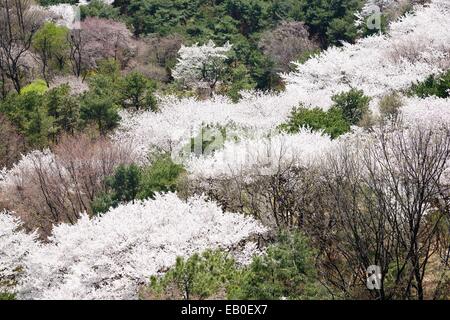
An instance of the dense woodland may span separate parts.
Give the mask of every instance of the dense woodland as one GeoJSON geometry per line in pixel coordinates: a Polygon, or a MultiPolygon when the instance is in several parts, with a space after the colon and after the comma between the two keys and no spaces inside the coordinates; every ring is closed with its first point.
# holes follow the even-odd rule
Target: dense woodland
{"type": "Polygon", "coordinates": [[[450,32],[450,0],[95,0],[0,0],[0,299],[450,299],[450,32]],[[370,266],[379,266],[375,289],[369,285],[367,271],[370,266]]]}

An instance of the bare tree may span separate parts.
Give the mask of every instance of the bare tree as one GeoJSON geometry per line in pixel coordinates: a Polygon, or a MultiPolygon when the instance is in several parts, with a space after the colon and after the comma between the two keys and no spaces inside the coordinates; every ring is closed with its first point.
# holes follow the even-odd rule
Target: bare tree
{"type": "Polygon", "coordinates": [[[69,45],[70,49],[69,57],[72,68],[73,73],[76,77],[80,78],[81,76],[86,75],[86,71],[93,66],[88,64],[85,58],[85,52],[84,47],[85,45],[83,37],[83,31],[79,29],[74,29],[69,33],[68,38],[69,45]]]}
{"type": "Polygon", "coordinates": [[[0,168],[6,167],[10,166],[20,158],[21,153],[25,152],[27,148],[26,145],[25,139],[18,133],[16,129],[4,115],[0,113],[0,168]]]}
{"type": "Polygon", "coordinates": [[[135,57],[130,61],[129,68],[137,70],[149,78],[156,79],[166,82],[170,80],[170,69],[175,65],[178,52],[181,46],[183,39],[177,35],[170,35],[165,37],[151,36],[137,40],[136,45],[137,48],[135,57]]]}
{"type": "Polygon", "coordinates": [[[290,70],[290,63],[297,60],[304,54],[310,53],[319,48],[319,45],[311,39],[307,28],[303,22],[294,22],[283,22],[275,29],[264,33],[261,38],[259,45],[263,52],[272,58],[275,62],[279,71],[285,72],[290,70]]]}
{"type": "Polygon", "coordinates": [[[118,165],[131,163],[133,153],[129,146],[125,145],[119,146],[104,138],[92,139],[87,136],[83,135],[75,137],[71,136],[63,137],[56,147],[52,159],[42,155],[29,157],[28,165],[18,171],[8,185],[0,189],[0,202],[6,208],[14,212],[22,218],[29,229],[38,228],[42,236],[49,236],[53,224],[64,222],[69,223],[75,223],[81,212],[92,213],[91,204],[97,194],[104,191],[104,179],[112,174],[118,165]]]}
{"type": "MultiPolygon", "coordinates": [[[[448,248],[449,244],[438,240],[439,230],[448,219],[449,211],[449,189],[447,183],[442,183],[450,153],[450,131],[447,127],[433,130],[420,127],[399,130],[382,127],[376,130],[370,142],[356,146],[345,146],[341,151],[330,158],[323,174],[327,189],[328,210],[322,214],[330,216],[333,223],[320,240],[324,256],[324,276],[328,278],[329,282],[346,294],[351,295],[351,288],[359,287],[362,292],[367,279],[366,270],[369,265],[377,265],[381,267],[381,288],[373,293],[380,299],[399,298],[403,299],[433,297],[433,293],[425,293],[424,282],[431,260],[437,259],[440,248],[448,248]],[[336,242],[337,246],[329,245],[336,242]],[[355,147],[361,149],[355,152],[355,147]]],[[[448,260],[441,260],[443,269],[449,269],[448,260]]]]}
{"type": "Polygon", "coordinates": [[[42,18],[38,11],[33,10],[33,4],[32,0],[0,0],[0,67],[2,72],[2,76],[11,80],[16,91],[20,92],[22,85],[22,78],[26,68],[26,65],[23,60],[32,43],[32,38],[42,22],[42,18]]]}
{"type": "Polygon", "coordinates": [[[237,172],[226,177],[204,180],[200,183],[187,181],[186,196],[195,193],[205,193],[227,210],[252,215],[276,229],[299,229],[308,235],[317,252],[317,267],[321,281],[335,297],[389,299],[428,299],[445,297],[450,283],[448,279],[450,248],[450,127],[425,128],[419,125],[406,127],[399,121],[393,123],[386,120],[373,127],[370,132],[344,140],[323,159],[307,166],[299,166],[297,161],[280,164],[276,170],[270,174],[262,167],[251,168],[251,172],[237,172]],[[367,290],[367,268],[375,264],[381,268],[380,288],[376,290],[367,290]]]}
{"type": "Polygon", "coordinates": [[[110,59],[118,61],[122,68],[126,67],[136,52],[136,45],[131,33],[128,29],[125,24],[110,20],[90,17],[84,20],[80,24],[80,29],[76,29],[72,30],[69,36],[70,54],[70,59],[74,76],[78,77],[85,76],[86,72],[97,67],[97,62],[101,60],[110,59]]]}

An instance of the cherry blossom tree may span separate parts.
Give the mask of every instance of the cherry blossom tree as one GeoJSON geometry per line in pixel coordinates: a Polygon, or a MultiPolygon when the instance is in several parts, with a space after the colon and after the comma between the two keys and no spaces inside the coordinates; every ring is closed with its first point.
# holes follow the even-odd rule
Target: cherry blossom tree
{"type": "Polygon", "coordinates": [[[364,94],[373,98],[372,109],[376,110],[376,100],[391,92],[407,90],[413,82],[425,80],[430,74],[439,74],[450,66],[449,52],[450,34],[446,31],[450,28],[449,9],[448,1],[434,0],[427,6],[417,7],[414,13],[407,14],[399,20],[391,24],[388,35],[378,35],[359,40],[355,45],[348,44],[341,48],[332,47],[302,64],[296,63],[296,71],[282,75],[287,84],[285,91],[278,94],[272,93],[246,92],[238,103],[232,103],[224,97],[216,97],[203,101],[199,101],[193,98],[178,99],[174,97],[160,97],[160,113],[146,112],[138,115],[122,114],[121,128],[116,133],[114,138],[118,141],[134,140],[138,145],[143,155],[153,148],[159,148],[169,152],[186,143],[188,139],[196,134],[203,124],[219,124],[225,126],[230,125],[247,130],[255,130],[270,131],[285,121],[293,108],[301,104],[307,107],[317,107],[327,110],[332,104],[332,96],[356,88],[364,91],[364,94]],[[415,60],[408,57],[418,57],[415,60]]]}
{"type": "Polygon", "coordinates": [[[1,211],[0,214],[0,292],[14,293],[21,282],[23,274],[19,271],[24,267],[23,263],[26,256],[32,251],[36,250],[38,246],[37,242],[37,235],[34,233],[26,233],[22,228],[22,224],[19,218],[16,217],[5,211],[1,211]]]}
{"type": "MultiPolygon", "coordinates": [[[[35,243],[35,237],[17,230],[21,223],[17,219],[4,213],[0,214],[0,232],[2,241],[0,245],[0,276],[11,276],[15,266],[20,265],[22,270],[21,281],[17,284],[16,291],[19,298],[30,299],[136,299],[139,285],[145,284],[149,277],[165,270],[174,264],[177,256],[187,257],[210,248],[230,249],[249,238],[266,232],[265,228],[253,219],[238,214],[224,213],[215,203],[207,201],[202,197],[195,197],[182,202],[174,193],[156,195],[154,200],[148,200],[132,204],[125,204],[102,215],[91,219],[85,213],[75,225],[62,224],[55,226],[48,243],[35,243]]],[[[253,251],[245,246],[247,254],[253,251]]]]}
{"type": "Polygon", "coordinates": [[[179,56],[178,62],[172,72],[173,78],[181,80],[187,85],[197,88],[208,87],[213,93],[217,84],[222,78],[225,67],[224,62],[227,58],[227,54],[231,49],[232,46],[227,42],[224,46],[216,46],[214,42],[211,39],[209,42],[203,45],[194,44],[192,47],[182,46],[178,52],[179,56]]]}

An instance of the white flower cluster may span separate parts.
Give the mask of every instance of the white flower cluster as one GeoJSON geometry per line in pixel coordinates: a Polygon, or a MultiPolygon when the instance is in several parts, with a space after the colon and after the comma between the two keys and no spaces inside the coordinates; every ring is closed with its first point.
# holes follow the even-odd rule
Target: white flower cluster
{"type": "Polygon", "coordinates": [[[14,164],[12,168],[8,170],[4,168],[0,170],[0,190],[1,190],[10,186],[22,186],[27,183],[26,179],[31,176],[32,176],[31,172],[34,172],[37,168],[42,171],[49,172],[56,172],[55,167],[56,164],[55,159],[55,155],[48,149],[42,150],[44,151],[35,150],[25,155],[23,155],[20,161],[14,164]]]}
{"type": "Polygon", "coordinates": [[[225,126],[229,124],[244,128],[269,131],[286,120],[292,109],[300,104],[327,109],[332,103],[331,97],[335,94],[355,88],[363,90],[365,94],[371,97],[378,98],[394,90],[403,90],[409,88],[412,83],[423,80],[430,75],[441,72],[450,66],[450,7],[447,1],[434,0],[429,5],[417,8],[416,12],[408,14],[390,26],[390,34],[370,37],[362,39],[353,45],[347,44],[342,47],[333,47],[303,64],[297,64],[297,71],[283,76],[287,83],[285,92],[278,94],[247,92],[241,100],[235,104],[222,97],[201,101],[191,98],[178,100],[172,97],[162,99],[160,113],[147,112],[137,115],[124,115],[121,128],[114,136],[119,141],[131,140],[138,144],[142,154],[153,148],[159,148],[170,152],[186,142],[204,124],[219,124],[225,126]]]}
{"type": "Polygon", "coordinates": [[[216,82],[223,66],[221,66],[222,62],[227,58],[227,54],[231,49],[232,45],[227,42],[224,46],[216,46],[214,42],[211,39],[208,43],[201,45],[195,44],[191,46],[183,46],[178,50],[179,57],[178,62],[172,72],[173,77],[184,81],[188,85],[196,87],[209,87],[211,84],[216,82]]]}
{"type": "Polygon", "coordinates": [[[192,178],[200,180],[215,179],[213,178],[224,179],[236,176],[244,177],[245,180],[251,180],[254,173],[261,175],[271,175],[284,170],[287,166],[303,167],[307,167],[320,159],[321,156],[330,148],[333,143],[329,137],[318,132],[311,132],[306,129],[302,129],[299,133],[292,135],[282,133],[267,137],[258,137],[237,142],[229,141],[225,142],[224,148],[210,155],[197,157],[193,157],[187,161],[186,166],[192,178]]]}
{"type": "MultiPolygon", "coordinates": [[[[236,105],[222,96],[201,102],[193,98],[179,99],[168,97],[162,99],[160,112],[122,113],[121,127],[112,136],[119,146],[132,142],[139,159],[144,159],[150,150],[157,149],[172,152],[187,144],[205,124],[214,124],[254,133],[242,136],[238,141],[227,140],[222,149],[210,154],[187,159],[185,163],[191,178],[197,180],[228,179],[237,175],[251,180],[253,173],[271,175],[288,166],[310,166],[344,142],[353,144],[357,153],[358,141],[371,138],[356,131],[333,141],[328,136],[305,129],[296,134],[269,134],[278,125],[286,120],[293,107],[300,104],[327,109],[331,104],[332,95],[354,88],[361,89],[375,100],[394,90],[402,90],[434,73],[439,73],[450,67],[450,2],[446,0],[434,0],[429,5],[417,8],[415,13],[407,15],[391,25],[389,34],[370,37],[359,41],[354,45],[347,44],[340,48],[332,48],[302,64],[297,64],[297,71],[283,76],[287,83],[286,91],[279,94],[247,92],[236,105]]],[[[258,222],[242,215],[222,212],[216,204],[198,196],[182,202],[175,194],[169,193],[147,201],[124,204],[99,217],[90,219],[85,215],[74,225],[62,224],[55,227],[48,243],[39,242],[34,235],[21,231],[21,221],[5,212],[0,213],[0,279],[8,279],[7,284],[16,288],[19,298],[44,299],[113,299],[136,298],[138,286],[146,282],[149,276],[165,270],[173,264],[177,256],[186,256],[211,248],[230,248],[252,236],[267,231],[258,222]]],[[[401,114],[406,123],[420,123],[427,126],[450,124],[450,99],[426,98],[406,98],[401,114]]],[[[26,156],[11,169],[0,171],[0,187],[25,185],[29,168],[35,168],[37,163],[42,170],[52,171],[56,157],[49,151],[35,151],[26,156]]],[[[222,59],[231,47],[209,46],[212,50],[197,46],[181,49],[182,57],[196,59],[212,54],[222,59]]],[[[255,252],[254,245],[247,245],[243,257],[243,261],[255,252]]]]}
{"type": "Polygon", "coordinates": [[[31,252],[35,251],[38,247],[36,240],[37,238],[36,233],[27,233],[21,230],[22,225],[20,219],[4,211],[0,213],[0,293],[3,289],[12,290],[21,284],[21,278],[18,272],[23,266],[23,261],[31,252]]]}
{"type": "Polygon", "coordinates": [[[154,200],[150,200],[122,205],[101,216],[91,219],[85,214],[75,225],[63,224],[55,226],[48,243],[37,243],[34,236],[17,231],[21,222],[5,213],[0,214],[0,277],[11,276],[11,272],[20,268],[22,275],[17,287],[18,298],[33,299],[132,299],[137,297],[138,286],[147,282],[149,277],[165,270],[173,264],[177,256],[185,257],[210,248],[231,248],[249,237],[263,233],[267,230],[254,219],[231,213],[223,213],[215,203],[206,201],[203,197],[195,197],[185,201],[180,200],[175,194],[171,194],[157,195],[154,200]]]}
{"type": "Polygon", "coordinates": [[[405,106],[401,110],[402,119],[407,124],[415,124],[419,123],[428,127],[439,126],[445,125],[450,127],[450,98],[444,99],[433,97],[429,97],[424,99],[412,97],[405,100],[405,106]]]}
{"type": "Polygon", "coordinates": [[[347,44],[342,48],[333,47],[322,54],[309,60],[304,64],[297,64],[298,70],[291,74],[285,75],[285,79],[291,86],[307,90],[312,96],[319,95],[324,97],[324,102],[321,106],[331,105],[331,96],[336,93],[354,88],[362,89],[368,95],[373,97],[382,95],[393,90],[401,90],[409,87],[412,82],[424,80],[429,75],[440,72],[450,65],[450,35],[447,31],[450,27],[450,8],[441,1],[435,1],[428,6],[419,9],[413,14],[407,14],[398,21],[391,24],[389,35],[385,36],[380,35],[361,39],[354,45],[347,44]]]}

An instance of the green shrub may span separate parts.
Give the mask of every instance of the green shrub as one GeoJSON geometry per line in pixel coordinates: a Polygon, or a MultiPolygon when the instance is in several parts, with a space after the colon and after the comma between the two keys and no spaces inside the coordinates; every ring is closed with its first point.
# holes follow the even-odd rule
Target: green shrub
{"type": "Polygon", "coordinates": [[[105,183],[107,190],[107,192],[101,194],[95,198],[92,204],[93,213],[99,213],[106,212],[110,207],[114,207],[123,202],[128,202],[132,201],[136,198],[139,191],[139,187],[141,178],[141,171],[139,167],[133,164],[129,165],[120,165],[115,171],[114,175],[106,179],[105,183]]]}
{"type": "Polygon", "coordinates": [[[35,80],[31,83],[23,88],[22,87],[21,94],[26,94],[31,92],[34,93],[40,94],[44,94],[48,89],[47,85],[45,81],[41,79],[36,79],[38,80],[35,80]]]}
{"type": "Polygon", "coordinates": [[[48,145],[50,137],[54,136],[53,126],[54,118],[49,115],[47,109],[45,102],[45,96],[33,90],[31,90],[25,93],[10,95],[0,106],[0,111],[7,115],[8,119],[16,126],[21,134],[26,137],[28,144],[32,147],[40,148],[45,147],[48,145]]]}
{"type": "Polygon", "coordinates": [[[6,292],[0,292],[0,300],[15,300],[16,298],[14,294],[6,292]]]}
{"type": "Polygon", "coordinates": [[[151,198],[158,192],[172,192],[176,191],[180,177],[185,171],[182,165],[173,162],[169,155],[160,155],[155,158],[152,164],[148,167],[143,169],[139,187],[138,198],[142,199],[151,198]]]}
{"type": "Polygon", "coordinates": [[[302,234],[298,232],[293,232],[289,233],[285,232],[280,235],[277,242],[267,248],[266,254],[255,257],[249,267],[239,290],[235,292],[232,298],[266,300],[287,298],[285,299],[316,299],[327,298],[327,294],[324,287],[319,283],[314,261],[315,253],[310,247],[306,237],[302,234]]]}
{"type": "Polygon", "coordinates": [[[114,176],[107,179],[107,186],[114,191],[113,195],[113,199],[118,202],[129,202],[135,199],[139,191],[139,185],[141,177],[141,172],[139,167],[134,164],[128,165],[130,166],[120,165],[116,170],[114,176]]]}
{"type": "Polygon", "coordinates": [[[202,254],[195,254],[186,260],[178,256],[175,265],[162,276],[155,276],[151,277],[149,286],[143,290],[141,297],[151,299],[212,299],[216,298],[265,300],[274,299],[325,299],[329,297],[325,289],[319,282],[315,267],[315,252],[311,249],[305,236],[298,232],[281,233],[274,245],[269,246],[265,254],[253,257],[251,264],[247,266],[239,266],[233,259],[228,257],[221,251],[207,251],[202,254]]]}
{"type": "Polygon", "coordinates": [[[302,107],[293,110],[289,118],[287,123],[280,125],[280,129],[289,133],[296,133],[303,127],[307,127],[313,130],[323,130],[323,132],[331,136],[331,138],[335,138],[342,134],[346,133],[350,130],[350,126],[344,117],[341,109],[334,107],[327,111],[324,111],[319,108],[309,109],[302,107]]]}
{"type": "Polygon", "coordinates": [[[92,210],[95,215],[107,212],[110,208],[115,208],[118,204],[113,198],[113,194],[111,193],[105,192],[96,196],[92,202],[91,205],[92,210]]]}
{"type": "Polygon", "coordinates": [[[250,90],[255,88],[256,84],[251,78],[247,68],[242,64],[238,66],[230,68],[229,73],[230,71],[230,79],[228,80],[229,84],[225,92],[230,99],[234,102],[238,102],[241,98],[240,91],[245,90],[250,90]]]}
{"type": "Polygon", "coordinates": [[[151,276],[149,287],[143,293],[143,298],[156,299],[183,299],[187,300],[194,299],[200,300],[210,298],[225,298],[228,287],[237,280],[239,275],[234,260],[226,256],[223,252],[217,250],[215,251],[207,251],[202,254],[195,254],[186,260],[180,257],[176,259],[175,266],[161,277],[151,276]]]}
{"type": "Polygon", "coordinates": [[[94,124],[103,136],[109,131],[113,129],[118,125],[121,118],[118,113],[119,109],[118,105],[117,80],[108,75],[100,74],[90,77],[89,82],[90,90],[83,95],[81,99],[80,117],[84,125],[94,124]]]}
{"type": "Polygon", "coordinates": [[[350,91],[339,94],[333,96],[332,99],[334,103],[334,107],[340,108],[342,110],[344,118],[352,125],[357,125],[362,118],[365,113],[369,112],[369,106],[370,98],[364,95],[364,92],[361,90],[351,89],[350,91]]]}
{"type": "Polygon", "coordinates": [[[107,212],[111,208],[115,208],[121,203],[130,202],[136,199],[145,199],[152,198],[158,192],[176,192],[180,176],[184,172],[184,168],[180,165],[174,163],[169,155],[157,155],[150,166],[141,168],[134,164],[128,165],[121,165],[115,170],[115,174],[105,179],[105,185],[106,191],[97,195],[94,199],[91,205],[94,214],[107,212]]]}
{"type": "Polygon", "coordinates": [[[439,76],[432,75],[428,77],[425,81],[418,83],[414,84],[411,88],[409,93],[420,97],[422,98],[430,96],[436,96],[442,98],[446,98],[450,97],[450,69],[447,72],[439,76]]]}
{"type": "Polygon", "coordinates": [[[81,129],[80,112],[80,103],[79,98],[70,94],[70,87],[67,85],[63,85],[49,90],[44,93],[40,93],[39,90],[31,90],[23,92],[20,95],[16,94],[9,95],[0,105],[0,112],[4,113],[8,118],[18,129],[21,134],[26,137],[28,143],[33,147],[45,147],[52,143],[57,142],[59,137],[64,133],[74,134],[76,130],[81,129]]]}
{"type": "Polygon", "coordinates": [[[143,74],[135,71],[130,73],[122,79],[122,83],[120,87],[120,104],[125,108],[132,108],[136,110],[149,110],[156,111],[157,107],[156,105],[157,101],[153,94],[154,87],[150,80],[146,78],[143,74]]]}

